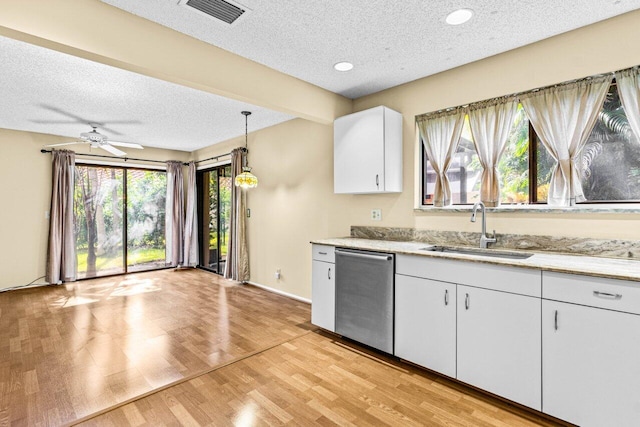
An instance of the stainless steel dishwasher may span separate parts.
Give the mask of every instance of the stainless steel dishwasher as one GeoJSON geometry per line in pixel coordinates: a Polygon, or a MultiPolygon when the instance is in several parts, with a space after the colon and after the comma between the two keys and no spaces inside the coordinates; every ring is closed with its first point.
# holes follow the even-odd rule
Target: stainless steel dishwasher
{"type": "Polygon", "coordinates": [[[388,353],[393,353],[393,317],[394,295],[394,255],[392,254],[337,248],[335,252],[336,322],[336,333],[388,353]]]}

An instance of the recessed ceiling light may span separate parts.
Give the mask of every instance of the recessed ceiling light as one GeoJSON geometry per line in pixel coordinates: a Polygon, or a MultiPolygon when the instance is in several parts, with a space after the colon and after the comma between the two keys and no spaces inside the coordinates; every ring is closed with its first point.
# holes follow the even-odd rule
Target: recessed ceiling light
{"type": "Polygon", "coordinates": [[[473,15],[473,11],[470,9],[460,9],[450,13],[445,20],[447,24],[452,25],[459,25],[464,23],[470,20],[473,15]]]}
{"type": "Polygon", "coordinates": [[[338,71],[349,71],[353,69],[353,64],[349,62],[339,62],[334,65],[334,69],[338,71]]]}

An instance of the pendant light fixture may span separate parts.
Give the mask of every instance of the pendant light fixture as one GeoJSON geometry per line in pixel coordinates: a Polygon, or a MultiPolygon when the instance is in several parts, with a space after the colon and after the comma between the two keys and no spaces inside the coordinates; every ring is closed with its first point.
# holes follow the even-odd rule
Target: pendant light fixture
{"type": "MultiPolygon", "coordinates": [[[[244,164],[242,169],[242,173],[238,174],[235,179],[235,186],[239,186],[244,189],[253,188],[257,187],[258,183],[258,178],[251,173],[251,168],[247,166],[247,157],[245,154],[244,160],[244,164]]],[[[248,111],[243,111],[241,112],[245,117],[245,153],[248,153],[247,145],[248,135],[248,129],[247,124],[248,120],[248,116],[252,113],[248,111]]]]}

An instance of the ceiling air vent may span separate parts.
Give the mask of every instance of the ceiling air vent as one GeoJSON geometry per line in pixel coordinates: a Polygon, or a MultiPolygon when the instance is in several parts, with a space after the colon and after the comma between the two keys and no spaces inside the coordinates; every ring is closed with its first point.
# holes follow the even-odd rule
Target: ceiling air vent
{"type": "Polygon", "coordinates": [[[232,24],[247,12],[250,10],[248,8],[237,3],[223,0],[180,0],[178,4],[187,6],[192,8],[200,13],[224,22],[228,24],[232,24]]]}

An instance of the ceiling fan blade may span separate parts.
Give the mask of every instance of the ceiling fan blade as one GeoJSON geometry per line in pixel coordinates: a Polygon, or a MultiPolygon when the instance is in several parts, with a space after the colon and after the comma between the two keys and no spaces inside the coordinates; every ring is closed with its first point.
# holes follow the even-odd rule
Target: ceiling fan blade
{"type": "Polygon", "coordinates": [[[103,144],[98,147],[114,155],[119,156],[124,156],[127,154],[126,153],[108,144],[103,144]]]}
{"type": "Polygon", "coordinates": [[[81,141],[77,141],[75,142],[71,142],[61,143],[55,144],[45,145],[45,147],[55,147],[71,145],[82,144],[86,144],[86,142],[81,141]]]}
{"type": "Polygon", "coordinates": [[[108,143],[114,146],[132,148],[139,149],[143,149],[144,147],[139,144],[135,143],[120,142],[109,140],[108,143]]]}
{"type": "Polygon", "coordinates": [[[87,121],[83,119],[83,118],[72,113],[50,105],[44,104],[40,104],[41,107],[45,109],[62,115],[70,118],[73,119],[79,123],[87,123],[87,121]]]}
{"type": "Polygon", "coordinates": [[[28,120],[33,123],[44,124],[76,124],[79,122],[76,120],[28,120]]]}

